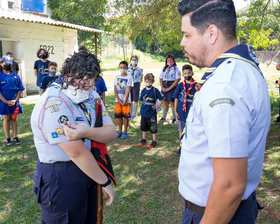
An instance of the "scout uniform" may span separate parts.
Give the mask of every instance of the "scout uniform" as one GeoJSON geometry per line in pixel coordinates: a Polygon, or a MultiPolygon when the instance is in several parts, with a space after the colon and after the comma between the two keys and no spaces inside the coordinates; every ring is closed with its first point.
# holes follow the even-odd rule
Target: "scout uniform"
{"type": "Polygon", "coordinates": [[[254,219],[257,214],[257,204],[255,196],[255,190],[259,183],[261,177],[266,140],[270,124],[270,102],[266,80],[261,73],[258,67],[250,47],[245,45],[238,45],[219,57],[209,68],[210,72],[204,76],[204,83],[194,100],[187,118],[187,130],[188,136],[183,138],[182,148],[178,171],[179,181],[179,191],[185,200],[187,205],[185,213],[191,212],[192,215],[203,215],[203,211],[206,206],[213,178],[213,169],[212,158],[243,158],[248,157],[248,162],[247,185],[242,200],[246,202],[240,205],[232,220],[236,223],[243,223],[240,219],[250,216],[254,219]]]}
{"type": "Polygon", "coordinates": [[[135,68],[131,65],[130,65],[128,70],[127,73],[129,76],[130,74],[133,79],[134,86],[131,89],[131,100],[134,102],[138,102],[139,98],[140,85],[141,81],[141,77],[143,77],[143,74],[141,68],[137,67],[135,68]]]}
{"type": "MultiPolygon", "coordinates": [[[[161,74],[160,74],[159,78],[162,79],[163,83],[163,87],[166,88],[170,87],[176,79],[181,79],[181,73],[180,69],[176,66],[171,66],[173,67],[167,67],[165,71],[162,70],[161,74]]],[[[167,92],[161,92],[164,94],[166,102],[172,102],[173,100],[173,98],[172,97],[175,90],[175,88],[167,92]]]]}
{"type": "MultiPolygon", "coordinates": [[[[57,144],[68,141],[63,132],[61,124],[67,124],[68,121],[73,124],[89,126],[89,120],[94,128],[95,118],[95,99],[100,99],[99,95],[94,91],[91,92],[89,98],[83,102],[87,111],[86,116],[83,108],[73,103],[63,92],[60,87],[56,85],[52,85],[47,90],[40,98],[33,110],[31,117],[31,126],[34,137],[34,141],[38,155],[38,159],[36,171],[34,177],[34,191],[37,196],[37,202],[41,204],[42,210],[42,218],[44,223],[92,223],[96,218],[97,201],[96,196],[96,183],[85,174],[72,162],[68,156],[57,144]]],[[[103,124],[112,122],[103,105],[103,124]]],[[[91,141],[88,139],[82,139],[89,151],[91,148],[91,141]]]]}

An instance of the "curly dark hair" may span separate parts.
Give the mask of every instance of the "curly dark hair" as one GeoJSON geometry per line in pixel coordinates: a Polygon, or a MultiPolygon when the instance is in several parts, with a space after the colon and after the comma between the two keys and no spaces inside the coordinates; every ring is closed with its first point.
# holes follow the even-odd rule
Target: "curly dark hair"
{"type": "Polygon", "coordinates": [[[40,48],[37,52],[37,57],[40,58],[39,55],[41,51],[44,51],[46,54],[48,59],[49,55],[48,51],[42,48],[40,48]]]}
{"type": "Polygon", "coordinates": [[[97,81],[99,77],[101,72],[100,66],[100,62],[95,55],[87,52],[79,52],[74,54],[72,57],[67,58],[64,63],[61,71],[61,75],[63,78],[63,88],[67,88],[69,84],[70,85],[74,85],[75,80],[80,80],[84,78],[86,76],[91,79],[95,78],[97,81]]]}

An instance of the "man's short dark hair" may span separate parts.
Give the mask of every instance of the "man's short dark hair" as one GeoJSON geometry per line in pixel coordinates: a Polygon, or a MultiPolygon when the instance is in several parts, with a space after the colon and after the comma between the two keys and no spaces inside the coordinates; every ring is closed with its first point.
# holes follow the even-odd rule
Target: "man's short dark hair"
{"type": "Polygon", "coordinates": [[[191,70],[189,71],[193,72],[193,69],[191,65],[187,64],[182,67],[182,71],[187,70],[191,70]]]}
{"type": "Polygon", "coordinates": [[[127,69],[128,67],[128,63],[126,61],[122,61],[118,64],[121,65],[122,64],[126,65],[127,69]]]}
{"type": "Polygon", "coordinates": [[[57,67],[57,63],[55,62],[50,62],[48,66],[48,67],[53,66],[57,67]]]}
{"type": "Polygon", "coordinates": [[[13,53],[11,52],[6,52],[6,55],[13,55],[13,53]]]}
{"type": "Polygon", "coordinates": [[[191,25],[195,27],[199,30],[202,35],[208,27],[212,24],[216,25],[222,32],[226,39],[231,40],[236,39],[236,14],[234,5],[232,0],[182,0],[178,5],[178,11],[181,16],[191,13],[190,19],[191,25]]]}

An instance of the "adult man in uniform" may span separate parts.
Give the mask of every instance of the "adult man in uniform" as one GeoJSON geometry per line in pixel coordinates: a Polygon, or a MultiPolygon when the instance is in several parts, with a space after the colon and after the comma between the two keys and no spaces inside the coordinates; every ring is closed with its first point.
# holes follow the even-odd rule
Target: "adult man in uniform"
{"type": "Polygon", "coordinates": [[[235,223],[244,224],[254,223],[257,216],[258,208],[255,191],[260,181],[264,156],[266,139],[270,123],[270,103],[266,81],[259,69],[257,61],[251,47],[246,45],[238,45],[236,37],[236,17],[235,10],[232,0],[183,0],[178,5],[178,10],[182,18],[182,27],[183,37],[181,42],[185,55],[191,63],[199,67],[209,67],[200,82],[200,89],[195,98],[186,122],[187,132],[187,137],[184,136],[178,172],[179,180],[179,190],[185,201],[186,206],[183,217],[182,223],[205,223],[209,224],[226,223],[235,223]]]}

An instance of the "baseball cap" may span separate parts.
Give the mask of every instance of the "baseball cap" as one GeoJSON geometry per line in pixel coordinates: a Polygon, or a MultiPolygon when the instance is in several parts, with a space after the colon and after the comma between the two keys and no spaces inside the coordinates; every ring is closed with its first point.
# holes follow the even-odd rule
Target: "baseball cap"
{"type": "Polygon", "coordinates": [[[7,64],[13,64],[13,58],[9,56],[3,56],[1,59],[1,61],[5,62],[7,64]]]}

